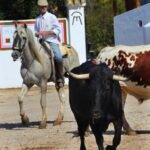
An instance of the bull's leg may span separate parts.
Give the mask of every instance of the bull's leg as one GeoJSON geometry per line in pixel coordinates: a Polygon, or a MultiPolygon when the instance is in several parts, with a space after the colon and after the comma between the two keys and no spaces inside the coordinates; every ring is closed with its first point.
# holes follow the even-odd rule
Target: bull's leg
{"type": "Polygon", "coordinates": [[[80,146],[80,150],[86,150],[85,144],[84,140],[85,141],[84,137],[84,133],[83,132],[80,136],[81,143],[80,146]]]}
{"type": "Polygon", "coordinates": [[[127,135],[136,135],[136,131],[133,130],[130,126],[127,120],[126,119],[125,114],[123,114],[123,126],[124,130],[127,135]]]}
{"type": "Polygon", "coordinates": [[[46,123],[47,119],[46,112],[46,99],[47,85],[47,81],[43,79],[41,83],[41,98],[40,102],[42,110],[42,118],[39,128],[41,129],[46,128],[46,123]]]}
{"type": "Polygon", "coordinates": [[[97,146],[98,144],[98,150],[104,150],[103,143],[103,138],[102,133],[96,133],[93,135],[95,135],[97,146]]]}
{"type": "Polygon", "coordinates": [[[60,125],[61,124],[64,117],[64,113],[65,99],[64,88],[62,87],[60,88],[56,88],[59,98],[60,102],[60,107],[59,112],[57,117],[54,121],[54,125],[60,125]]]}
{"type": "Polygon", "coordinates": [[[23,108],[23,102],[24,98],[28,91],[31,86],[32,88],[32,85],[28,86],[25,84],[23,84],[22,87],[21,91],[18,97],[19,106],[20,110],[20,114],[22,122],[22,124],[28,125],[29,124],[29,120],[28,116],[26,116],[24,111],[23,108]]]}
{"type": "Polygon", "coordinates": [[[81,142],[80,146],[80,150],[86,150],[85,144],[85,140],[84,135],[85,137],[85,132],[87,129],[89,125],[89,124],[88,120],[82,118],[78,116],[75,116],[78,126],[78,130],[81,142]]]}
{"type": "MultiPolygon", "coordinates": [[[[125,116],[125,114],[124,112],[122,118],[123,116],[123,128],[126,134],[131,135],[136,135],[136,133],[130,126],[125,116]]],[[[122,88],[122,103],[123,109],[124,109],[127,96],[126,90],[125,92],[122,88]]]]}
{"type": "Polygon", "coordinates": [[[91,126],[93,132],[95,137],[98,148],[98,150],[104,150],[103,143],[104,142],[102,132],[100,128],[100,125],[97,125],[92,123],[91,126]]]}
{"type": "Polygon", "coordinates": [[[116,150],[117,146],[120,144],[121,138],[122,123],[122,119],[117,120],[119,121],[114,121],[113,123],[115,131],[115,134],[113,140],[113,145],[108,145],[106,148],[106,150],[116,150]]]}

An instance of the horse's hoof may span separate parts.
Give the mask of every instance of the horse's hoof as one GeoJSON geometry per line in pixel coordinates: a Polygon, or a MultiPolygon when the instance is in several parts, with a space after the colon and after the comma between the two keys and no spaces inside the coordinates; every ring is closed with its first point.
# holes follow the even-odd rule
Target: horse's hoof
{"type": "Polygon", "coordinates": [[[61,125],[62,121],[58,120],[54,120],[53,126],[61,125]]]}
{"type": "Polygon", "coordinates": [[[54,120],[53,126],[60,125],[61,125],[64,118],[64,116],[63,115],[59,115],[56,119],[57,120],[54,120]]]}
{"type": "Polygon", "coordinates": [[[125,131],[125,133],[126,135],[133,136],[137,134],[136,131],[135,131],[131,129],[132,130],[129,130],[125,131]]]}
{"type": "Polygon", "coordinates": [[[39,128],[40,129],[45,129],[47,124],[45,123],[47,122],[41,122],[39,128]]]}
{"type": "Polygon", "coordinates": [[[24,116],[21,117],[22,123],[24,125],[29,125],[29,118],[28,117],[24,115],[24,116]]]}

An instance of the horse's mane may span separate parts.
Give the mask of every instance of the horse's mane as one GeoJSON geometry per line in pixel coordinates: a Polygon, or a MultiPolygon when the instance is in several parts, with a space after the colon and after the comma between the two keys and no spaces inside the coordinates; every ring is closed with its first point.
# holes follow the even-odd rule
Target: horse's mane
{"type": "Polygon", "coordinates": [[[29,28],[26,29],[26,30],[29,40],[34,39],[32,38],[36,38],[33,36],[33,33],[31,29],[29,28]]]}
{"type": "Polygon", "coordinates": [[[37,40],[36,42],[35,36],[33,34],[32,30],[29,28],[27,28],[26,31],[29,43],[32,49],[36,49],[34,48],[38,49],[37,48],[38,45],[39,46],[39,43],[38,42],[37,40]],[[37,46],[36,43],[37,44],[38,44],[37,46]]]}
{"type": "MultiPolygon", "coordinates": [[[[31,29],[27,27],[25,28],[26,34],[26,36],[28,40],[28,45],[34,56],[37,60],[38,61],[42,64],[43,64],[43,62],[42,57],[40,52],[41,46],[40,44],[34,35],[31,29]]],[[[23,25],[22,28],[24,28],[23,25]]]]}

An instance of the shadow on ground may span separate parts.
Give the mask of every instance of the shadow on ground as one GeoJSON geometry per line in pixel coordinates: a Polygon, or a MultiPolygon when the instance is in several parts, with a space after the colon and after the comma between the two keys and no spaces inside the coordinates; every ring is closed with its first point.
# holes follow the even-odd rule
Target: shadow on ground
{"type": "MultiPolygon", "coordinates": [[[[27,127],[33,128],[37,127],[37,129],[40,123],[39,121],[36,122],[31,122],[27,125],[23,125],[23,124],[19,122],[20,123],[1,123],[0,125],[0,129],[3,129],[10,130],[14,129],[18,130],[24,128],[29,128],[27,127]]],[[[62,124],[64,123],[68,123],[73,122],[75,121],[63,121],[62,124]]],[[[47,121],[47,124],[52,124],[53,126],[53,121],[47,121]]]]}

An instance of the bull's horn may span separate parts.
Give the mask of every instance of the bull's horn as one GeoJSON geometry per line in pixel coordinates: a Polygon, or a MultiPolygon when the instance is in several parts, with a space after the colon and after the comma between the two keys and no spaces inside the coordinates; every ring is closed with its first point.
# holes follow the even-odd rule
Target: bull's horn
{"type": "Polygon", "coordinates": [[[69,75],[74,78],[77,79],[89,79],[89,74],[77,74],[70,72],[69,71],[69,75]]]}
{"type": "Polygon", "coordinates": [[[113,80],[126,81],[127,79],[128,78],[116,75],[113,75],[113,80]]]}

